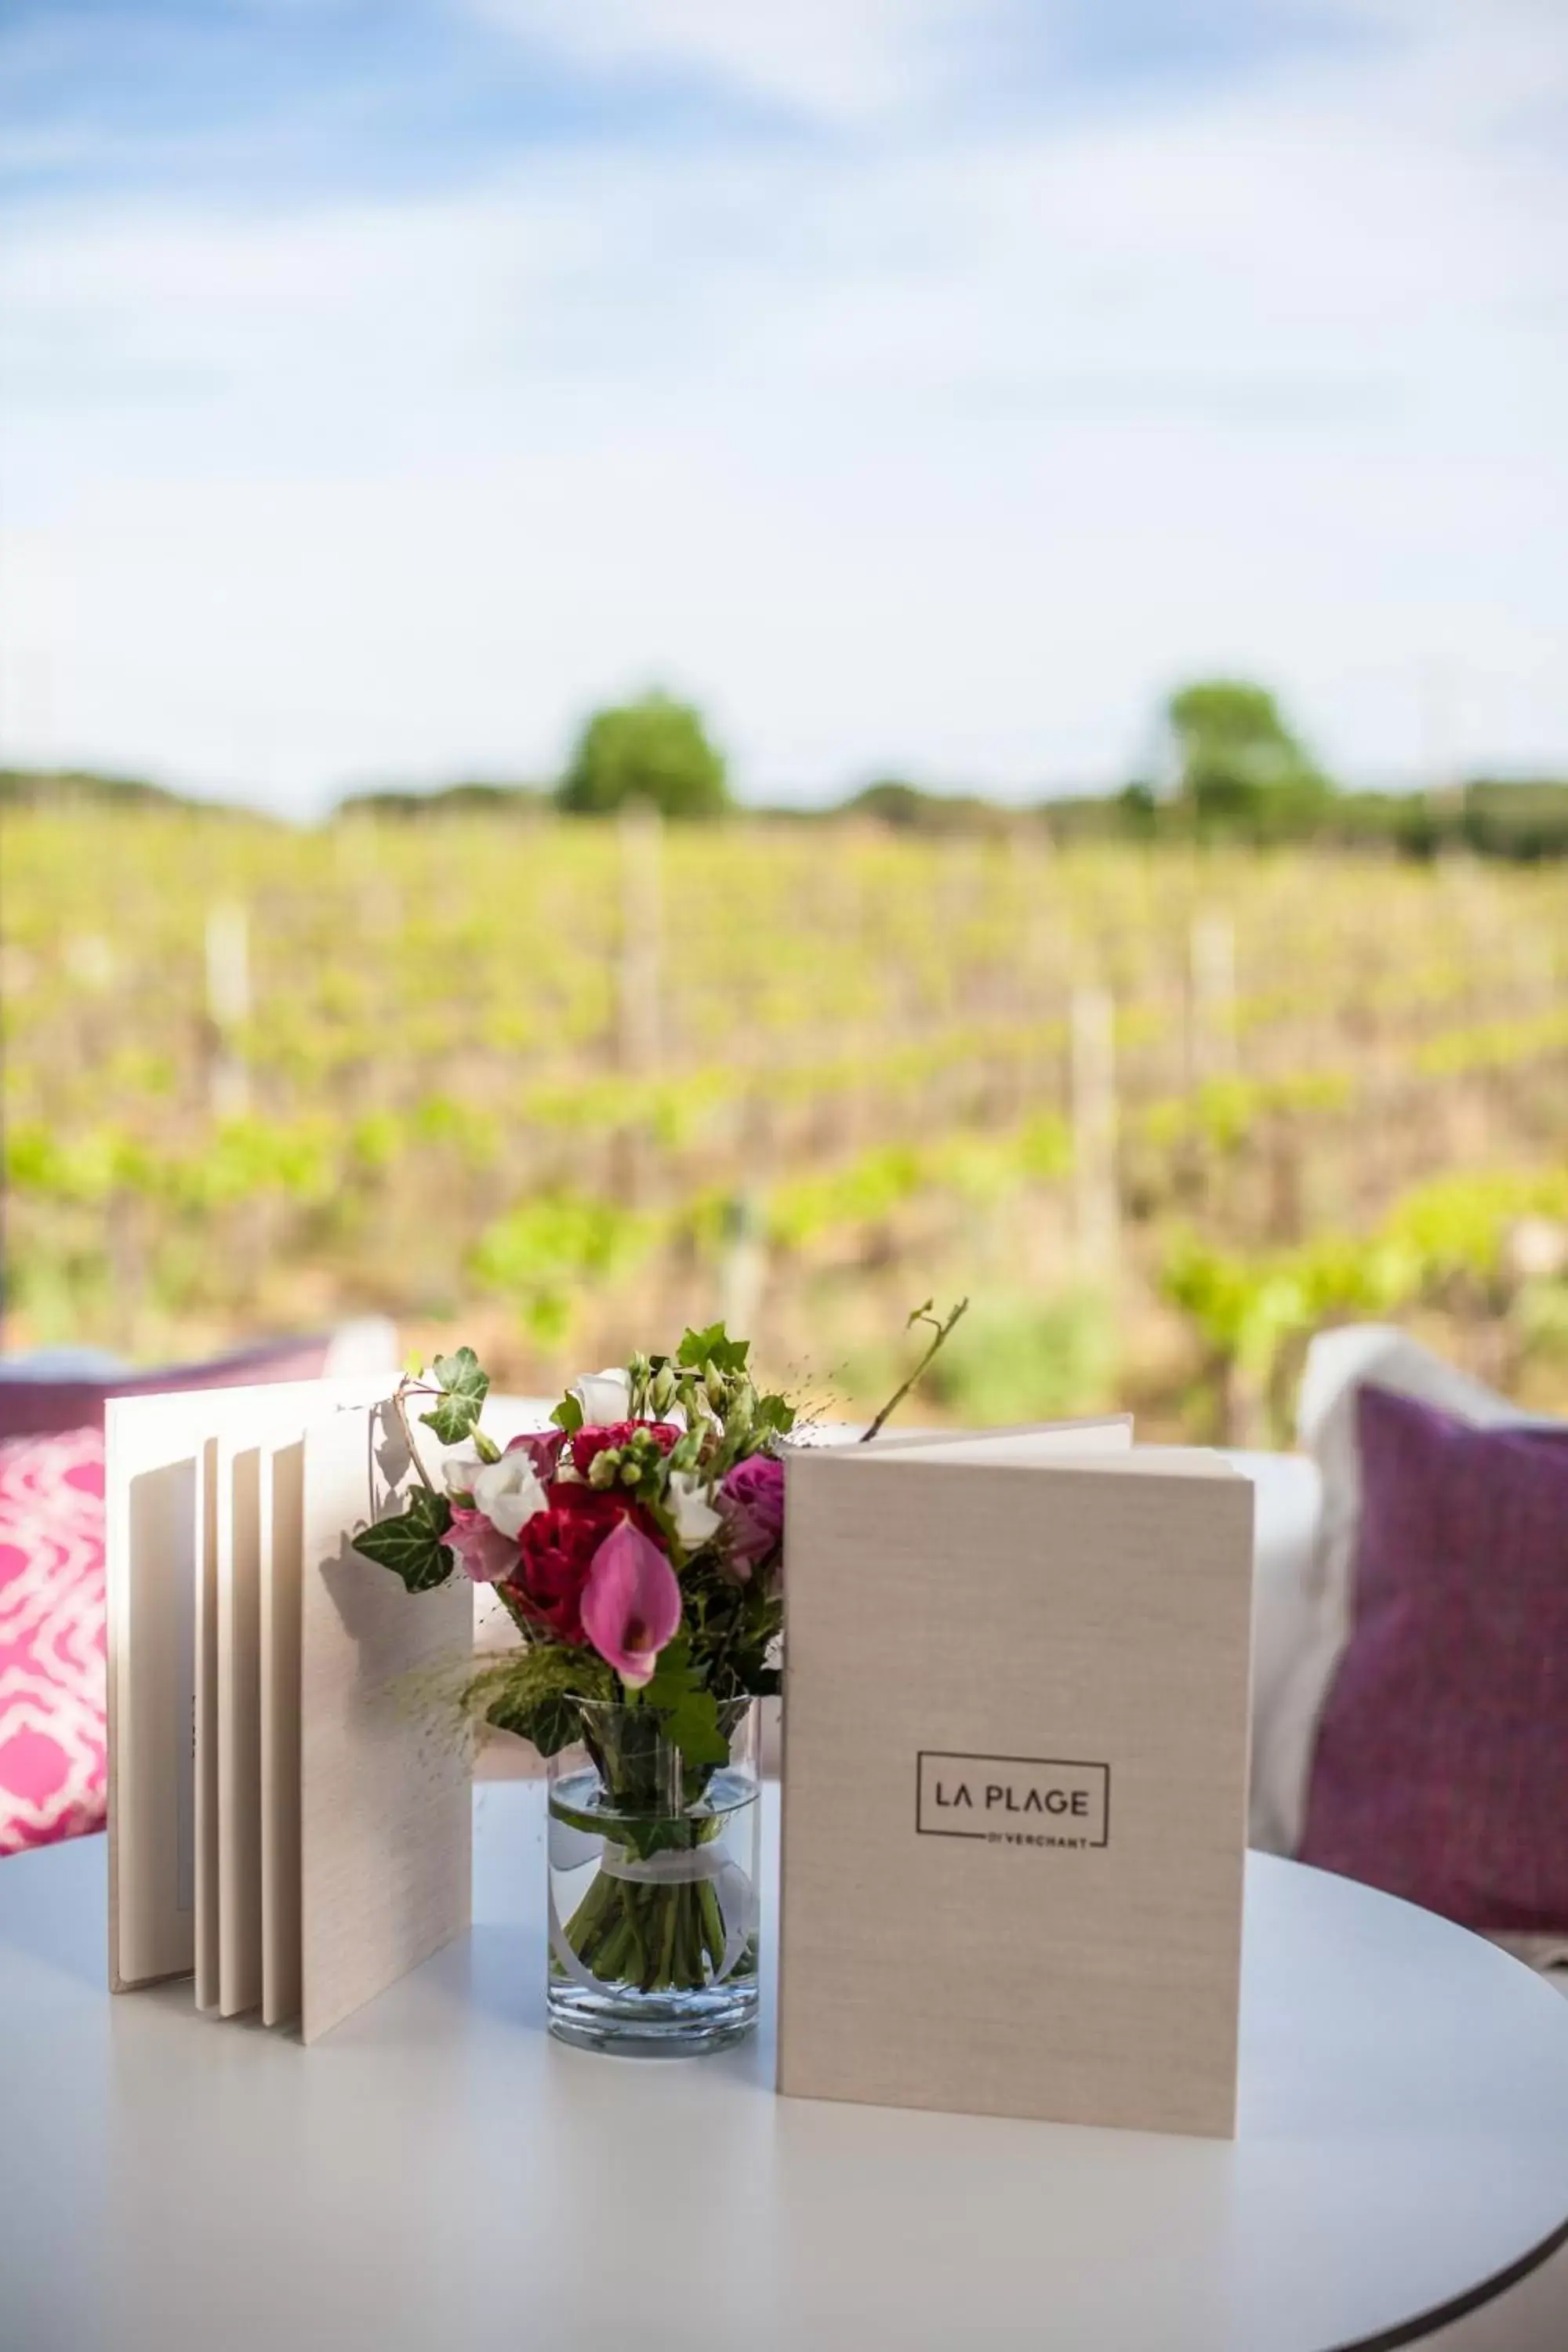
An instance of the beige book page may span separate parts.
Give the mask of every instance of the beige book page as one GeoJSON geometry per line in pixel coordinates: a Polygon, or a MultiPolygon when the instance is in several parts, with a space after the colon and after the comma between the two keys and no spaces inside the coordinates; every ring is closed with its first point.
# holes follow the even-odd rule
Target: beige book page
{"type": "MultiPolygon", "coordinates": [[[[263,1812],[264,1985],[263,2017],[270,2024],[300,2009],[299,1827],[299,1623],[302,1501],[302,1449],[291,1445],[274,1455],[273,1505],[280,1539],[269,1547],[264,1538],[263,1697],[264,1790],[275,1785],[282,1791],[276,1813],[263,1812]],[[277,1655],[294,1659],[292,1675],[275,1678],[268,1699],[267,1644],[270,1637],[277,1655]],[[281,1530],[292,1528],[292,1554],[281,1541],[281,1530]],[[272,1602],[266,1601],[268,1578],[272,1580],[272,1602]],[[268,1765],[268,1741],[276,1763],[268,1765]]],[[[483,1424],[488,1435],[503,1448],[516,1434],[548,1431],[554,1400],[493,1394],[486,1402],[483,1424]]],[[[474,1649],[490,1654],[516,1647],[520,1639],[515,1624],[490,1585],[472,1586],[474,1649]]],[[[504,1732],[490,1732],[479,1742],[501,1777],[538,1773],[543,1766],[531,1748],[504,1732]]],[[[355,1402],[380,1402],[368,1395],[355,1402]]]]}
{"type": "Polygon", "coordinates": [[[276,2025],[298,2015],[300,2008],[300,1624],[303,1542],[304,1444],[301,1437],[271,1448],[263,1457],[260,1520],[260,1672],[262,2014],[265,2024],[276,2025]]]}
{"type": "Polygon", "coordinates": [[[912,1464],[935,1462],[974,1466],[1032,1466],[1103,1475],[1211,1479],[1233,1482],[1246,1475],[1215,1449],[1134,1444],[1130,1420],[1120,1423],[1089,1424],[1029,1431],[959,1433],[887,1447],[879,1444],[859,1449],[860,1459],[894,1459],[912,1464]]]}
{"type": "Polygon", "coordinates": [[[194,1964],[194,1653],[198,1471],[187,1413],[172,1412],[173,1399],[110,1400],[106,1413],[106,1601],[110,1981],[114,1991],[191,1970],[194,1964]]]}
{"type": "MultiPolygon", "coordinates": [[[[300,1702],[301,1962],[303,2038],[310,2043],[469,1925],[471,1877],[471,1777],[468,1748],[460,1736],[454,1696],[473,1642],[473,1587],[459,1573],[436,1591],[410,1595],[396,1576],[354,1551],[353,1534],[398,1506],[413,1477],[394,1413],[383,1409],[342,1412],[307,1430],[304,1442],[300,1702]]],[[[437,1479],[443,1449],[430,1443],[427,1464],[437,1479]]]]}
{"type": "Polygon", "coordinates": [[[216,2011],[219,1999],[219,1837],[217,1740],[218,1443],[216,1435],[203,1438],[196,1457],[196,1538],[195,1570],[195,1700],[194,1801],[195,1995],[198,2011],[216,2011]]]}
{"type": "MultiPolygon", "coordinates": [[[[274,1528],[270,1507],[271,1466],[278,1444],[299,1444],[306,1420],[343,1406],[375,1401],[386,1391],[386,1374],[330,1381],[281,1384],[254,1392],[241,1424],[219,1433],[217,1479],[216,1698],[218,1854],[219,2011],[227,2018],[264,2004],[264,1852],[269,1819],[279,1809],[263,1759],[264,1696],[262,1659],[264,1578],[270,1596],[274,1528]]],[[[282,1662],[273,1643],[274,1681],[298,1688],[298,1631],[282,1662]]],[[[276,1763],[276,1739],[267,1761],[276,1763]]],[[[298,1556],[291,1568],[297,1589],[298,1556]]]]}
{"type": "Polygon", "coordinates": [[[928,1432],[883,1435],[868,1444],[843,1449],[862,1460],[912,1458],[1000,1464],[1058,1463],[1080,1457],[1087,1463],[1110,1462],[1121,1467],[1134,1450],[1132,1416],[1125,1414],[1058,1423],[1026,1424],[990,1430],[928,1432]]]}
{"type": "Polygon", "coordinates": [[[259,1510],[260,1452],[246,1439],[220,1435],[217,1446],[216,1727],[217,1742],[219,2011],[225,2018],[255,2008],[260,2000],[260,1895],[259,1510]]]}

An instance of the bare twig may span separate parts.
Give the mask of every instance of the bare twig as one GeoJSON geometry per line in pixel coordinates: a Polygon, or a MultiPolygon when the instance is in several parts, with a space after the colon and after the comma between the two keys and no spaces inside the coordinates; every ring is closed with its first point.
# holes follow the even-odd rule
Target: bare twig
{"type": "MultiPolygon", "coordinates": [[[[406,1398],[411,1383],[405,1381],[400,1383],[392,1400],[401,1423],[412,1465],[427,1492],[433,1495],[437,1491],[424,1465],[417,1448],[407,1410],[406,1398]]],[[[416,1392],[431,1392],[413,1383],[416,1392]]]]}
{"type": "Polygon", "coordinates": [[[969,1301],[967,1297],[959,1302],[941,1322],[931,1311],[931,1302],[928,1301],[910,1316],[908,1328],[919,1323],[929,1325],[933,1329],[934,1337],[915,1369],[884,1405],[863,1433],[859,1443],[868,1442],[877,1436],[897,1408],[917,1385],[949,1337],[968,1308],[969,1301]]]}

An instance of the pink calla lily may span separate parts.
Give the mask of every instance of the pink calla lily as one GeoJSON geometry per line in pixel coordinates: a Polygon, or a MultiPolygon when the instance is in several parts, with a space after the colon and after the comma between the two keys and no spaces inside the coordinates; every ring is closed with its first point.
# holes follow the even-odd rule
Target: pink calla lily
{"type": "Polygon", "coordinates": [[[638,1687],[650,1680],[659,1652],[673,1636],[681,1620],[681,1601],[679,1584],[667,1557],[651,1539],[626,1518],[603,1539],[595,1552],[582,1597],[581,1623],[594,1647],[628,1686],[638,1687]]]}

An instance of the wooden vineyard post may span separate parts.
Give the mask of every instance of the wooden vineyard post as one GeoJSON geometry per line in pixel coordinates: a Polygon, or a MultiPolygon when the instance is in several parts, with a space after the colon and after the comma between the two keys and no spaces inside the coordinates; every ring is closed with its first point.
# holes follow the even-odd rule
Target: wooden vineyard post
{"type": "Polygon", "coordinates": [[[1019,1025],[1021,1048],[1017,1067],[1017,1117],[1026,1118],[1047,1085],[1038,1042],[1041,1005],[1047,999],[1058,960],[1062,914],[1056,893],[1055,850],[1048,824],[1042,824],[1033,835],[1016,835],[1014,856],[1021,882],[1019,911],[1020,951],[1016,961],[1017,989],[1014,1014],[1019,1025]]]}
{"type": "MultiPolygon", "coordinates": [[[[643,800],[624,804],[618,822],[620,873],[621,930],[617,971],[618,1060],[623,1073],[631,1079],[649,1079],[657,1074],[662,1055],[662,942],[663,922],[662,820],[657,806],[643,800]]],[[[650,1140],[646,1122],[637,1114],[621,1134],[620,1180],[628,1202],[646,1198],[650,1178],[650,1140]]]]}
{"type": "Polygon", "coordinates": [[[249,1107],[249,1076],[237,1034],[249,1018],[252,1005],[247,917],[243,905],[222,901],[209,908],[205,926],[205,991],[209,1029],[208,1087],[210,1107],[216,1118],[226,1118],[242,1116],[249,1107]]]}
{"type": "Polygon", "coordinates": [[[1187,1003],[1189,1085],[1195,1086],[1212,1078],[1233,1077],[1237,1063],[1235,924],[1231,915],[1222,910],[1210,910],[1195,916],[1190,930],[1187,1003]]]}
{"type": "Polygon", "coordinates": [[[753,1192],[741,1191],[728,1202],[725,1213],[721,1276],[720,1316],[731,1336],[744,1336],[753,1331],[762,1300],[766,1271],[766,1244],[765,1223],[761,1204],[753,1192]]]}
{"type": "Polygon", "coordinates": [[[631,1076],[648,1076],[658,1065],[661,1043],[662,820],[653,804],[641,801],[626,803],[619,820],[620,877],[622,923],[618,973],[619,1058],[623,1069],[631,1076]]]}
{"type": "Polygon", "coordinates": [[[1078,985],[1072,992],[1070,1010],[1070,1077],[1075,1234],[1079,1270],[1086,1281],[1108,1286],[1116,1280],[1121,1257],[1121,1205],[1118,1158],[1119,1124],[1115,1050],[1115,1003],[1110,990],[1099,985],[1078,985]]]}

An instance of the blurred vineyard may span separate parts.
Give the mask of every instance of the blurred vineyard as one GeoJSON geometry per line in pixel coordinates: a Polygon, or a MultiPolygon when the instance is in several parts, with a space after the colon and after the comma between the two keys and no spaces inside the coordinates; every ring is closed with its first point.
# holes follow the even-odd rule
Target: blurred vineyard
{"type": "Polygon", "coordinates": [[[884,1381],[904,1312],[929,1294],[972,1293],[975,1307],[942,1367],[939,1406],[963,1418],[1018,1417],[1126,1399],[1152,1431],[1279,1436],[1304,1340],[1322,1322],[1376,1313],[1431,1327],[1449,1350],[1532,1402],[1568,1402],[1568,865],[1508,867],[1315,852],[1053,847],[1039,832],[924,842],[866,827],[458,816],[426,826],[350,817],[315,833],[178,812],[22,809],[5,818],[0,926],[5,1033],[7,1346],[90,1341],[151,1360],[382,1308],[416,1342],[470,1337],[510,1385],[533,1384],[721,1311],[756,1333],[764,1361],[852,1407],[884,1381]]]}

